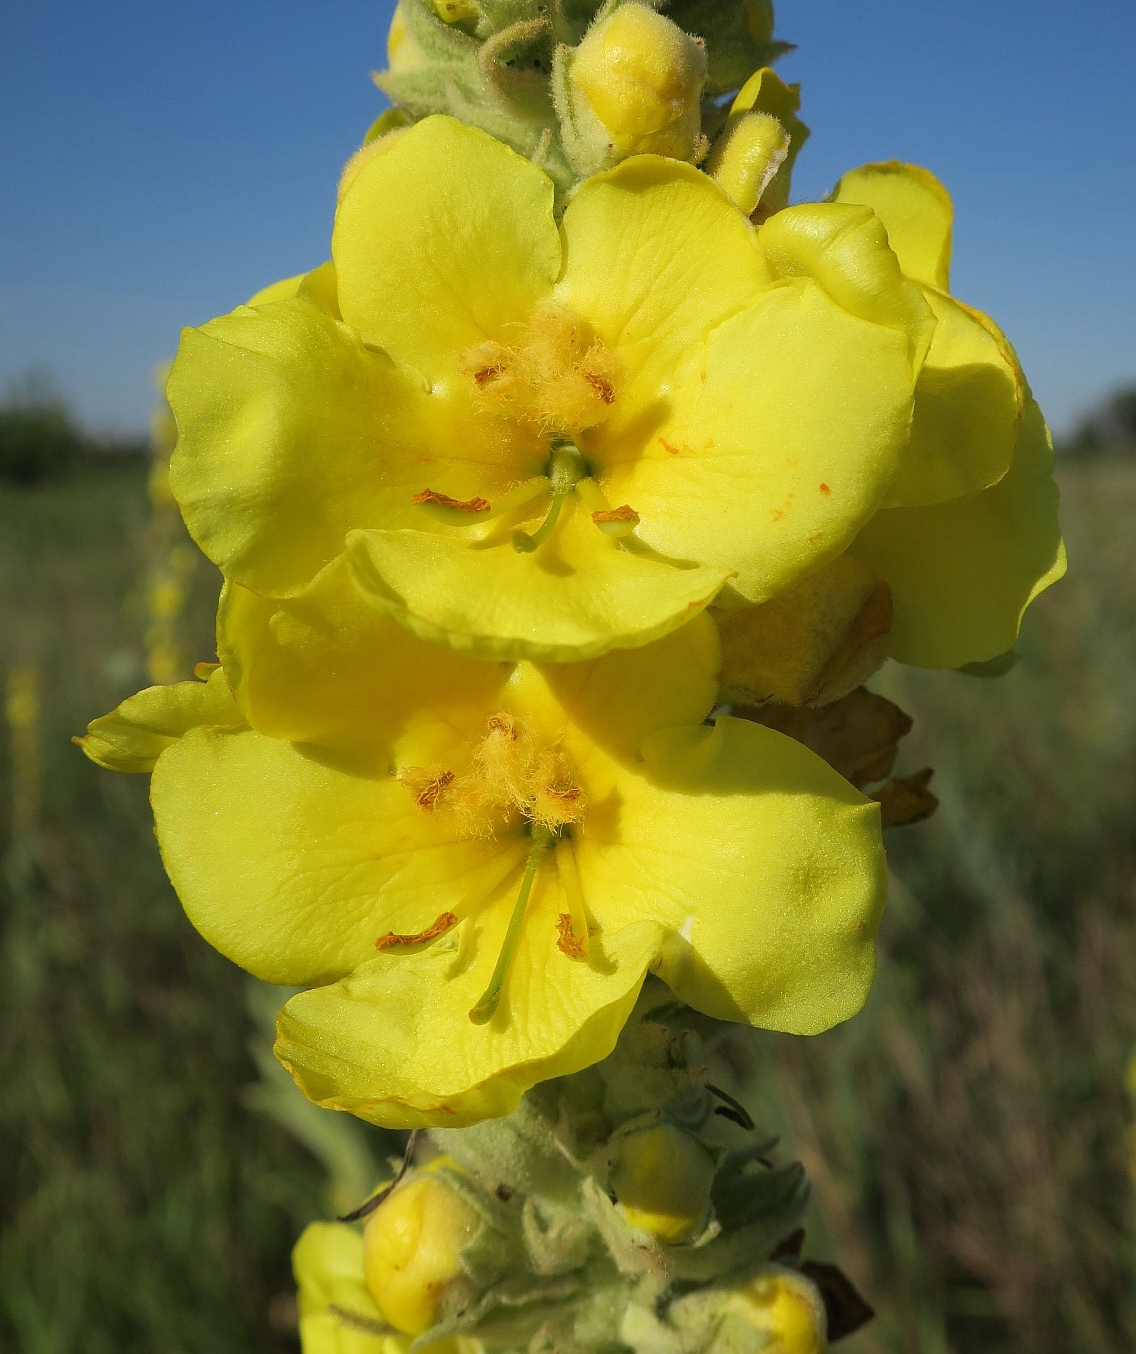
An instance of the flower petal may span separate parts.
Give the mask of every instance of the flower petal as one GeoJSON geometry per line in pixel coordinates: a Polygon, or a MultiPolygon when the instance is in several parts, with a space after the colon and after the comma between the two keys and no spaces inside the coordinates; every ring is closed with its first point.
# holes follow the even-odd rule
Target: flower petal
{"type": "Polygon", "coordinates": [[[681,999],[712,1017],[804,1034],[816,1033],[853,1015],[865,1001],[874,973],[874,940],[887,889],[878,806],[866,800],[823,761],[794,740],[747,721],[722,716],[714,726],[665,730],[645,742],[643,776],[612,773],[609,794],[602,795],[602,770],[593,760],[586,779],[592,802],[574,847],[584,899],[603,935],[634,917],[651,917],[666,926],[669,935],[655,970],[681,999]]]}
{"type": "MultiPolygon", "coordinates": [[[[342,551],[346,531],[410,511],[411,497],[438,468],[436,447],[454,444],[454,421],[466,428],[461,401],[425,395],[382,354],[368,351],[348,328],[306,300],[299,298],[254,309],[243,307],[196,330],[186,330],[169,379],[168,394],[180,431],[171,466],[171,484],[194,539],[225,574],[256,590],[280,597],[302,590],[318,570],[342,551]]],[[[461,443],[462,459],[449,463],[437,486],[459,496],[494,490],[514,475],[473,427],[461,443]]]]}
{"type": "Polygon", "coordinates": [[[924,294],[937,319],[932,345],[918,376],[910,441],[886,506],[923,506],[978,492],[1001,479],[1012,461],[1024,394],[1017,361],[1007,341],[987,317],[978,315],[945,294],[928,288],[924,294]]]}
{"type": "Polygon", "coordinates": [[[360,471],[381,447],[390,444],[397,422],[390,409],[410,402],[397,373],[388,360],[365,351],[348,330],[296,298],[259,309],[242,308],[199,329],[185,331],[168,384],[168,395],[178,422],[179,437],[171,468],[171,483],[193,537],[227,575],[265,591],[285,593],[302,588],[319,568],[342,550],[345,532],[376,512],[375,484],[360,471]]]}
{"type": "Polygon", "coordinates": [[[276,738],[343,746],[388,744],[411,717],[432,713],[475,738],[483,736],[485,717],[500,705],[499,690],[509,678],[510,667],[474,660],[421,640],[367,603],[351,583],[345,556],[326,567],[303,593],[285,601],[262,597],[235,583],[224,585],[218,613],[218,651],[241,708],[253,729],[276,738]]]}
{"type": "Polygon", "coordinates": [[[955,668],[967,663],[986,661],[1010,649],[1017,638],[1023,613],[1033,598],[1065,573],[1065,555],[1057,517],[1058,492],[1052,478],[1053,454],[1048,432],[1036,402],[1028,396],[1011,468],[997,484],[973,496],[927,507],[887,509],[878,513],[858,537],[850,552],[889,584],[894,602],[891,655],[899,661],[917,666],[955,668]]]}
{"type": "Polygon", "coordinates": [[[866,165],[843,175],[831,195],[836,202],[862,204],[872,208],[885,226],[891,247],[898,256],[903,273],[913,280],[946,292],[949,286],[953,208],[948,191],[931,172],[918,166],[893,161],[866,165]]]}
{"type": "Polygon", "coordinates": [[[164,864],[189,918],[208,942],[236,963],[268,982],[299,985],[336,979],[375,954],[375,941],[390,930],[407,936],[420,933],[461,899],[479,875],[509,851],[524,852],[513,839],[457,839],[452,821],[417,809],[411,794],[383,765],[362,768],[300,751],[296,746],[251,732],[227,733],[195,728],[163,753],[154,771],[151,795],[164,864]]]}
{"type": "Polygon", "coordinates": [[[509,326],[527,317],[536,302],[550,291],[560,270],[560,243],[553,217],[553,183],[539,168],[484,132],[443,116],[431,116],[401,133],[361,169],[339,205],[332,242],[342,314],[369,345],[379,346],[434,384],[455,378],[458,354],[487,340],[507,341],[509,326]]]}
{"type": "Polygon", "coordinates": [[[150,772],[163,751],[179,740],[189,729],[200,726],[235,728],[242,726],[244,721],[221,670],[216,669],[207,682],[189,681],[147,688],[124,701],[112,712],[91,722],[85,736],[75,740],[88,758],[102,767],[122,772],[150,772]]]}
{"type": "Polygon", "coordinates": [[[551,743],[562,743],[570,761],[596,743],[612,756],[637,762],[639,749],[650,734],[667,727],[701,723],[716,703],[721,652],[715,623],[703,612],[666,637],[643,647],[613,650],[592,662],[542,665],[520,664],[512,678],[507,699],[508,707],[551,743]]]}
{"type": "Polygon", "coordinates": [[[389,1340],[392,1346],[391,1354],[410,1344],[409,1339],[368,1333],[349,1324],[352,1316],[382,1332],[387,1324],[366,1285],[362,1233],[345,1224],[316,1222],[307,1226],[292,1251],[292,1265],[297,1284],[301,1339],[308,1354],[387,1354],[389,1340]]]}
{"type": "Polygon", "coordinates": [[[572,495],[551,538],[534,553],[517,553],[508,535],[494,543],[471,542],[455,534],[412,530],[357,531],[349,536],[349,552],[355,583],[370,602],[421,637],[484,658],[565,662],[591,659],[613,648],[646,644],[679,627],[712,599],[728,576],[728,567],[690,566],[623,548],[597,528],[572,495]]]}
{"type": "Polygon", "coordinates": [[[558,291],[575,312],[589,322],[603,342],[616,353],[625,371],[619,395],[604,430],[607,437],[629,422],[638,422],[697,358],[708,332],[723,319],[746,306],[769,277],[749,222],[709,178],[691,166],[658,156],[637,156],[585,181],[566,211],[562,226],[565,250],[564,275],[558,291]]]}
{"type": "Polygon", "coordinates": [[[637,536],[664,554],[734,571],[729,588],[750,602],[765,601],[844,550],[887,492],[908,436],[914,383],[905,331],[850,315],[811,279],[801,277],[767,290],[753,306],[714,330],[694,378],[673,395],[671,415],[639,456],[601,466],[596,475],[610,501],[629,503],[641,517],[637,536]]]}
{"type": "Polygon", "coordinates": [[[642,920],[608,936],[603,968],[571,959],[555,948],[556,915],[567,906],[547,865],[543,889],[536,890],[497,1014],[487,1025],[474,1025],[467,1014],[483,992],[504,935],[507,909],[488,911],[477,937],[474,963],[437,946],[413,955],[380,956],[337,984],[293,996],[278,1017],[276,1054],[311,1100],[391,1128],[457,1127],[510,1113],[533,1084],[586,1067],[610,1054],[661,942],[662,928],[642,920]]]}

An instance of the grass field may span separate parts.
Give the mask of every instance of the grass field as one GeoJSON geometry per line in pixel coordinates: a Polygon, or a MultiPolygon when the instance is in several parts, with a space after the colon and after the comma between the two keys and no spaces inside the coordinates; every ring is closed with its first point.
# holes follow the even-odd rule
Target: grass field
{"type": "MultiPolygon", "coordinates": [[[[1136,464],[1083,460],[1062,471],[1072,575],[1034,608],[1017,670],[997,682],[936,673],[885,671],[878,684],[918,719],[904,769],[933,764],[943,809],[928,823],[892,836],[893,892],[877,989],[861,1018],[816,1040],[763,1037],[758,1096],[815,1181],[811,1250],[838,1259],[879,1309],[879,1320],[846,1344],[850,1354],[1069,1354],[1129,1354],[1136,1346],[1136,1242],[1124,1070],[1136,1042],[1136,569],[1136,464]]],[[[325,1170],[291,1133],[246,1105],[254,1077],[246,979],[195,937],[163,877],[153,840],[144,780],[97,771],[67,740],[144,681],[142,587],[148,507],[142,470],[127,465],[88,471],[51,487],[0,491],[0,674],[34,671],[41,711],[34,732],[15,733],[0,750],[4,815],[0,966],[0,1349],[38,1354],[249,1354],[292,1349],[288,1251],[304,1221],[327,1213],[325,1170]]],[[[201,563],[185,624],[207,659],[215,576],[201,563]]]]}

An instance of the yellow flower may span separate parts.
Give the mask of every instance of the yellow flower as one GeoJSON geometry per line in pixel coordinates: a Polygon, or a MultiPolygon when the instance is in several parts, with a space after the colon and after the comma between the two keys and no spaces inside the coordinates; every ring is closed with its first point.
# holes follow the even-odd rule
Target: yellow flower
{"type": "Polygon", "coordinates": [[[937,319],[933,341],[916,386],[913,434],[888,502],[866,526],[850,552],[890,586],[895,607],[889,652],[900,661],[928,667],[955,667],[996,657],[1013,647],[1026,606],[1065,572],[1065,556],[1057,519],[1057,491],[1052,479],[1053,449],[1041,412],[1030,394],[1014,352],[992,320],[948,296],[952,217],[950,196],[934,176],[918,167],[893,162],[866,166],[841,178],[834,200],[870,206],[884,224],[905,276],[920,286],[937,319]]]}
{"type": "Polygon", "coordinates": [[[278,1022],[277,1053],[311,1099],[390,1126],[455,1125],[509,1112],[530,1085],[593,1063],[609,1054],[649,969],[682,999],[710,1016],[808,1034],[856,1012],[870,987],[885,878],[877,809],[802,745],[753,723],[727,718],[703,724],[716,698],[718,647],[713,622],[702,615],[660,642],[572,665],[483,662],[420,641],[361,600],[341,558],[296,599],[275,602],[229,583],[221,603],[218,644],[246,726],[232,727],[231,708],[198,695],[203,718],[177,741],[191,703],[181,687],[143,693],[91,728],[86,747],[104,763],[140,769],[157,756],[151,796],[164,862],[191,920],[213,946],[268,982],[315,987],[290,999],[278,1022]],[[153,712],[169,699],[171,732],[165,736],[153,712]]]}
{"type": "MultiPolygon", "coordinates": [[[[363,1236],[351,1226],[335,1223],[313,1223],[306,1228],[293,1250],[293,1270],[297,1284],[302,1354],[409,1354],[412,1338],[391,1330],[366,1284],[363,1236]]],[[[418,1354],[481,1354],[481,1342],[464,1337],[431,1343],[422,1347],[418,1354]]]]}
{"type": "Polygon", "coordinates": [[[919,289],[901,278],[879,222],[867,208],[832,202],[785,209],[757,231],[705,174],[675,160],[640,155],[583,184],[556,228],[551,181],[539,169],[484,133],[438,115],[388,139],[358,169],[337,210],[332,264],[307,277],[294,297],[265,301],[185,333],[168,388],[180,429],[171,479],[192,534],[229,577],[269,596],[294,596],[346,549],[357,582],[374,605],[424,636],[485,657],[568,661],[649,642],[680,626],[726,586],[737,600],[764,601],[844,550],[887,495],[908,433],[914,382],[933,324],[919,289]]]}
{"type": "Polygon", "coordinates": [[[1050,436],[1009,343],[990,319],[948,295],[952,210],[949,195],[931,173],[915,166],[892,163],[866,166],[841,178],[835,199],[871,207],[883,223],[905,276],[921,289],[937,318],[932,344],[916,381],[912,432],[887,499],[861,531],[844,558],[824,566],[765,605],[721,614],[725,647],[724,699],[822,704],[838,698],[867,677],[886,656],[917,666],[949,668],[988,661],[1013,648],[1026,606],[1065,572],[1050,436]]]}

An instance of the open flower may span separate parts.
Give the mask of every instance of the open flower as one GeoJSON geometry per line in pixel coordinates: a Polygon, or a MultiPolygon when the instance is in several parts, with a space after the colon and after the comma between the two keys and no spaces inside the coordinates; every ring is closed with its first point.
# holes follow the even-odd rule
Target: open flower
{"type": "Polygon", "coordinates": [[[725,691],[730,699],[820,704],[837,699],[866,678],[886,657],[925,667],[959,667],[996,658],[1014,646],[1027,605],[1065,572],[1050,436],[1012,348],[992,320],[948,295],[952,210],[947,191],[927,170],[895,163],[868,165],[841,178],[835,200],[870,206],[882,221],[905,276],[919,287],[938,318],[932,342],[916,384],[911,436],[887,501],[865,525],[844,558],[822,566],[768,604],[722,613],[725,691]]]}
{"type": "Polygon", "coordinates": [[[1014,646],[1026,606],[1065,572],[1065,555],[1058,522],[1052,444],[1040,410],[1031,395],[1014,351],[991,319],[948,296],[952,217],[950,197],[935,177],[919,167],[894,162],[866,166],[841,178],[834,200],[870,206],[884,224],[905,276],[919,285],[938,318],[933,341],[917,383],[912,438],[888,503],[865,527],[850,551],[889,586],[895,608],[888,651],[899,661],[927,667],[957,667],[994,658],[1014,646]]]}
{"type": "MultiPolygon", "coordinates": [[[[877,809],[803,745],[754,723],[727,718],[703,724],[716,696],[718,647],[713,621],[702,615],[656,644],[573,665],[484,662],[420,641],[359,598],[340,559],[295,600],[271,601],[230,583],[220,606],[220,649],[245,726],[211,713],[157,756],[151,795],[164,862],[191,920],[215,947],[266,981],[317,987],[293,997],[279,1017],[277,1052],[311,1098],[390,1126],[466,1122],[509,1111],[533,1083],[586,1066],[609,1053],[649,969],[681,998],[710,1016],[803,1033],[821,1030],[857,1011],[872,981],[874,934],[885,891],[877,809]]],[[[122,741],[126,705],[108,719],[119,734],[115,755],[133,769],[145,759],[122,741]]],[[[145,748],[153,754],[157,690],[142,697],[145,748]]],[[[164,689],[179,733],[190,701],[175,687],[164,689]]],[[[103,720],[88,736],[110,764],[103,720]]]]}
{"type": "Polygon", "coordinates": [[[688,164],[640,155],[584,183],[556,227],[552,183],[542,171],[487,135],[439,115],[377,143],[355,168],[336,215],[332,265],[311,274],[294,297],[240,309],[184,336],[168,387],[180,430],[171,479],[192,534],[228,577],[268,596],[293,596],[346,550],[357,584],[373,604],[423,636],[484,657],[568,661],[645,643],[676,629],[727,585],[736,598],[761,602],[843,551],[889,492],[910,425],[914,383],[934,322],[918,288],[902,279],[880,223],[868,208],[835,202],[785,209],[757,231],[712,181],[688,164]]]}

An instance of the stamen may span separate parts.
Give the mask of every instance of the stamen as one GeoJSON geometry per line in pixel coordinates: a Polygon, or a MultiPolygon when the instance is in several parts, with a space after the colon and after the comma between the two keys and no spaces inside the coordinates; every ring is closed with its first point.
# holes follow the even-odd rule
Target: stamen
{"type": "Polygon", "coordinates": [[[534,827],[531,847],[524,877],[508,926],[502,948],[485,992],[468,1014],[471,1022],[482,1026],[490,1021],[498,1008],[504,984],[518,945],[531,892],[540,865],[551,839],[549,832],[534,827]]]}
{"type": "Polygon", "coordinates": [[[455,773],[448,769],[438,772],[428,771],[422,768],[409,767],[399,776],[399,780],[413,795],[416,806],[426,812],[432,812],[437,808],[439,799],[455,779],[455,773]]]}
{"type": "Polygon", "coordinates": [[[597,393],[604,404],[609,405],[613,404],[616,398],[614,385],[606,375],[582,368],[581,373],[586,383],[597,393]]]}
{"type": "Polygon", "coordinates": [[[573,928],[573,921],[570,913],[563,913],[559,915],[557,925],[559,934],[556,947],[569,958],[586,958],[586,940],[576,935],[573,928]]]}
{"type": "Polygon", "coordinates": [[[382,951],[388,948],[425,944],[441,936],[457,924],[458,918],[455,913],[447,911],[439,915],[434,922],[423,931],[413,934],[401,934],[390,931],[376,940],[375,945],[377,950],[382,951]]]}
{"type": "Polygon", "coordinates": [[[552,535],[565,500],[578,481],[586,475],[586,469],[582,456],[572,443],[564,443],[554,448],[550,461],[549,478],[552,490],[552,500],[546,519],[533,535],[519,530],[513,534],[513,547],[519,553],[533,553],[552,535]]]}
{"type": "Polygon", "coordinates": [[[615,509],[592,513],[592,520],[606,534],[618,538],[630,534],[640,522],[640,516],[630,505],[625,504],[615,509]]]}
{"type": "Polygon", "coordinates": [[[489,500],[479,496],[466,500],[460,500],[432,489],[427,488],[412,496],[411,501],[412,505],[432,505],[472,514],[480,514],[490,511],[492,506],[489,500]]]}
{"type": "Polygon", "coordinates": [[[577,482],[576,489],[582,501],[591,514],[593,522],[607,535],[617,538],[629,536],[641,520],[639,515],[628,503],[612,509],[595,479],[587,477],[577,482]]]}
{"type": "Polygon", "coordinates": [[[567,917],[569,933],[578,950],[565,949],[565,934],[563,925],[560,926],[560,939],[557,944],[561,951],[574,957],[586,957],[588,952],[588,939],[589,931],[587,915],[572,843],[568,838],[560,838],[555,846],[555,859],[561,884],[570,910],[569,914],[562,914],[562,920],[567,917]]]}

